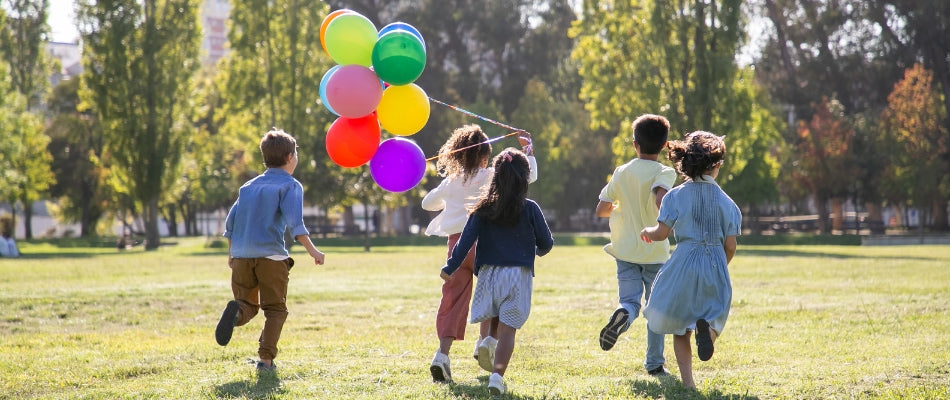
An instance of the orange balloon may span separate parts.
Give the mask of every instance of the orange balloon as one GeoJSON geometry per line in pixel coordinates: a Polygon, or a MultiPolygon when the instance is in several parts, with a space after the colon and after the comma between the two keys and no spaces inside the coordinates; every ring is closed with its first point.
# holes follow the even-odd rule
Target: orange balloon
{"type": "Polygon", "coordinates": [[[329,55],[325,42],[325,35],[327,27],[332,20],[338,16],[348,13],[353,13],[354,11],[347,9],[342,9],[331,12],[323,21],[320,30],[320,38],[321,44],[326,54],[329,55]]]}

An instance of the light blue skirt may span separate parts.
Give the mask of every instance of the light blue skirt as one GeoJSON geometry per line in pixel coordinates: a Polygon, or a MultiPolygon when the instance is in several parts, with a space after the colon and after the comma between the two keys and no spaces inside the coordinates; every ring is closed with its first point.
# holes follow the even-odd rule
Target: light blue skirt
{"type": "Polygon", "coordinates": [[[642,313],[648,322],[648,329],[656,333],[682,335],[689,331],[695,330],[695,324],[698,319],[705,319],[718,334],[722,332],[730,310],[732,289],[724,251],[721,246],[687,243],[678,243],[671,257],[660,270],[654,282],[650,298],[642,313]]]}

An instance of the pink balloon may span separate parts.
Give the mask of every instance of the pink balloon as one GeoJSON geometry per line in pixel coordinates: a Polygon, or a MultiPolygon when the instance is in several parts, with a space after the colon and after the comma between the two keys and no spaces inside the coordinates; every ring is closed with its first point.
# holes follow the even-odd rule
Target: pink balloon
{"type": "Polygon", "coordinates": [[[359,118],[367,115],[374,111],[378,105],[382,96],[382,88],[379,80],[375,73],[367,67],[353,64],[342,66],[328,78],[326,88],[326,96],[331,109],[337,112],[340,116],[350,118],[359,118]]]}

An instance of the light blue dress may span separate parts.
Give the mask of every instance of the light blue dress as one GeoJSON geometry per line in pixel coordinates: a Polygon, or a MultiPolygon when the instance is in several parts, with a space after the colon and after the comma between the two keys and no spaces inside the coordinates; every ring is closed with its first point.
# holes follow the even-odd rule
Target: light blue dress
{"type": "Polygon", "coordinates": [[[660,270],[653,284],[651,296],[643,312],[650,330],[657,333],[683,335],[689,330],[694,330],[697,319],[705,319],[717,333],[721,333],[725,325],[730,309],[732,290],[723,243],[726,237],[739,235],[741,227],[741,212],[732,199],[724,193],[712,177],[704,175],[702,180],[689,181],[669,191],[663,199],[657,220],[672,228],[676,244],[670,258],[660,270]]]}

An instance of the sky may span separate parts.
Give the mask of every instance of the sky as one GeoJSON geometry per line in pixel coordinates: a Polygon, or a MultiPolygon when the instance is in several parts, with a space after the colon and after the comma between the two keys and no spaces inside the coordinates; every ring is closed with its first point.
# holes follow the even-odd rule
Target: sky
{"type": "Polygon", "coordinates": [[[70,43],[75,41],[79,36],[78,31],[75,25],[75,7],[76,5],[74,0],[50,0],[49,15],[48,22],[50,26],[52,41],[70,43]]]}

